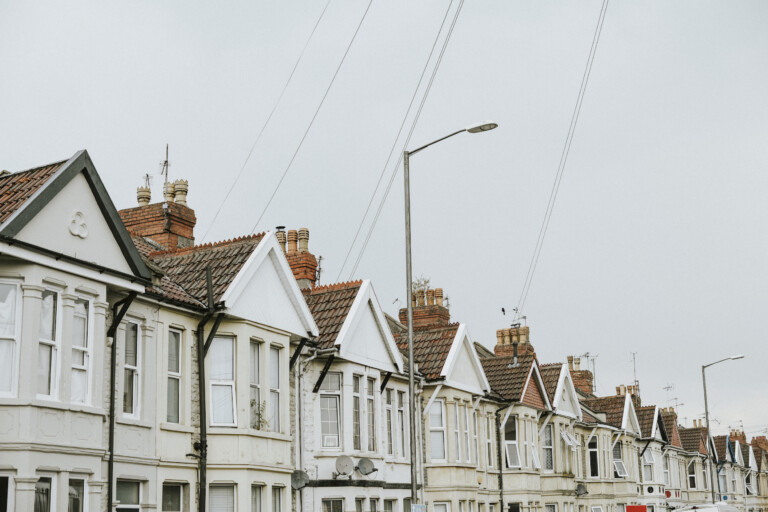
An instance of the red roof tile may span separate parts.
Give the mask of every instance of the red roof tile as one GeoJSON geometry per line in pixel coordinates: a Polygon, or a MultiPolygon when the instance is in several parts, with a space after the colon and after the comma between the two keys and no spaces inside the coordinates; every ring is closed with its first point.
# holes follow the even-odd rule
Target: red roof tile
{"type": "Polygon", "coordinates": [[[178,285],[200,302],[207,303],[206,268],[211,268],[214,297],[214,302],[219,302],[227,289],[262,239],[264,233],[225,241],[182,249],[174,249],[162,252],[154,252],[149,254],[149,259],[161,268],[178,285]]]}
{"type": "Polygon", "coordinates": [[[58,171],[67,160],[24,171],[0,176],[0,224],[6,221],[17,210],[38,190],[58,171]]]}
{"type": "Polygon", "coordinates": [[[636,410],[638,421],[641,431],[642,437],[647,438],[651,437],[652,435],[654,423],[656,406],[651,405],[650,406],[638,407],[636,410]]]}
{"type": "MultiPolygon", "coordinates": [[[[441,373],[460,324],[455,323],[442,326],[432,326],[415,328],[413,333],[414,339],[414,363],[418,364],[418,371],[422,373],[427,380],[436,380],[441,378],[441,373]]],[[[399,349],[407,356],[408,336],[407,332],[394,334],[399,349]]]]}
{"type": "Polygon", "coordinates": [[[585,423],[599,423],[599,420],[596,418],[591,414],[583,407],[581,408],[582,412],[582,421],[585,423]]]}
{"type": "Polygon", "coordinates": [[[551,404],[554,400],[554,397],[557,387],[562,369],[562,363],[551,363],[549,364],[544,364],[540,365],[540,373],[551,404]]]}
{"type": "Polygon", "coordinates": [[[535,357],[534,353],[529,353],[518,357],[518,364],[514,366],[514,356],[501,356],[481,358],[483,368],[492,390],[503,398],[509,400],[517,401],[518,402],[522,400],[522,394],[535,357]]]}
{"type": "Polygon", "coordinates": [[[609,396],[607,397],[583,398],[581,400],[585,406],[594,411],[606,414],[606,423],[621,429],[624,409],[625,396],[609,396]]]}
{"type": "Polygon", "coordinates": [[[304,291],[305,299],[319,330],[318,347],[322,349],[332,348],[341,329],[348,315],[363,281],[354,281],[322,286],[309,290],[304,291]]]}
{"type": "Polygon", "coordinates": [[[718,436],[713,436],[713,440],[715,447],[718,459],[718,461],[727,461],[726,451],[727,453],[727,436],[723,435],[718,436]]]}
{"type": "Polygon", "coordinates": [[[687,428],[679,427],[678,429],[681,443],[684,450],[688,452],[700,453],[706,455],[707,453],[705,438],[706,434],[706,428],[687,428]]]}
{"type": "Polygon", "coordinates": [[[661,418],[668,436],[671,447],[683,448],[680,437],[680,435],[677,424],[677,414],[672,410],[661,409],[660,412],[661,418]]]}

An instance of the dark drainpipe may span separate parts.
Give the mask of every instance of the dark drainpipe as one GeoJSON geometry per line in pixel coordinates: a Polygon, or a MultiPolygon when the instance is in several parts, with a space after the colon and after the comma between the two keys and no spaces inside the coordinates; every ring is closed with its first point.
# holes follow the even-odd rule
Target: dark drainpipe
{"type": "Polygon", "coordinates": [[[498,482],[499,492],[499,508],[501,512],[503,512],[504,505],[503,490],[503,461],[502,452],[501,429],[501,421],[500,412],[504,409],[512,406],[509,404],[497,409],[495,414],[496,428],[497,452],[497,466],[499,470],[498,482]]]}
{"type": "Polygon", "coordinates": [[[109,427],[108,455],[108,487],[107,492],[108,496],[108,506],[107,510],[111,512],[113,505],[114,469],[114,448],[115,426],[115,403],[116,385],[115,387],[117,358],[116,351],[116,342],[115,335],[118,327],[133,301],[137,295],[137,292],[131,291],[128,296],[120,300],[113,305],[113,317],[112,322],[107,331],[107,338],[111,340],[110,373],[109,427]]]}

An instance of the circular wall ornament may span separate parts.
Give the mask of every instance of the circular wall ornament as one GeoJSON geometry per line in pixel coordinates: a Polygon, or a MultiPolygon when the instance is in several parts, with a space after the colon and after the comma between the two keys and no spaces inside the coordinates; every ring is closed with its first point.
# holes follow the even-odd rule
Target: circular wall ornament
{"type": "Polygon", "coordinates": [[[87,225],[85,221],[85,217],[83,213],[79,211],[76,211],[72,214],[69,225],[69,230],[72,235],[84,239],[88,236],[88,232],[87,225]]]}

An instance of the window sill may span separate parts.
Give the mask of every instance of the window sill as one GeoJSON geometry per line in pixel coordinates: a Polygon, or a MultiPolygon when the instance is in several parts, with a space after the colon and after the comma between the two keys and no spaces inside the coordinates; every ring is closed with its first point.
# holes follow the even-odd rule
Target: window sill
{"type": "Polygon", "coordinates": [[[74,412],[79,412],[106,417],[106,413],[100,409],[89,405],[77,403],[66,403],[59,400],[37,398],[30,400],[24,400],[12,397],[0,397],[0,406],[6,405],[15,406],[28,406],[74,412]]]}
{"type": "Polygon", "coordinates": [[[161,430],[184,433],[192,434],[196,431],[193,428],[182,424],[163,422],[159,424],[161,430]]]}
{"type": "Polygon", "coordinates": [[[238,435],[286,441],[291,441],[292,437],[290,435],[275,432],[261,431],[253,429],[244,429],[236,427],[216,426],[209,426],[208,435],[238,435]]]}
{"type": "Polygon", "coordinates": [[[114,421],[118,424],[133,426],[150,429],[153,427],[150,423],[134,418],[122,417],[116,417],[114,421]]]}

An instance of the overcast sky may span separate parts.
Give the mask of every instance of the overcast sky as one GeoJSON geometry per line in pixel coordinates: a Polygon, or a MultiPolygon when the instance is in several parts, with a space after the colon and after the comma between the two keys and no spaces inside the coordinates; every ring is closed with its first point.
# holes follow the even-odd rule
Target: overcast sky
{"type": "MultiPolygon", "coordinates": [[[[643,402],[667,406],[674,397],[687,424],[704,413],[700,365],[740,352],[747,357],[708,369],[711,414],[719,431],[744,425],[750,436],[768,428],[767,349],[764,322],[768,300],[768,172],[768,3],[757,1],[611,1],[570,155],[535,278],[524,310],[541,363],[563,361],[570,354],[594,354],[599,394],[613,394],[616,385],[633,381],[631,352],[635,352],[643,402]]],[[[189,205],[197,211],[197,242],[249,234],[294,153],[368,4],[363,1],[332,1],[272,119],[215,224],[211,221],[242,166],[326,1],[282,2],[15,2],[0,0],[0,168],[17,171],[68,157],[87,148],[118,209],[136,205],[135,191],[145,173],[153,173],[153,200],[159,200],[165,143],[170,143],[171,178],[190,180],[189,205]]],[[[452,318],[467,323],[473,338],[491,347],[497,330],[511,323],[547,203],[602,2],[475,0],[465,3],[410,144],[412,148],[484,118],[497,121],[500,129],[485,134],[457,136],[412,158],[414,274],[428,277],[450,297],[452,318]]],[[[445,1],[377,1],[373,4],[310,132],[257,230],[309,227],[311,252],[322,256],[322,283],[336,281],[449,4],[445,1]]],[[[395,315],[405,296],[402,175],[400,170],[354,278],[371,278],[384,309],[395,315]]],[[[353,266],[348,263],[340,277],[346,281],[353,266]]]]}

